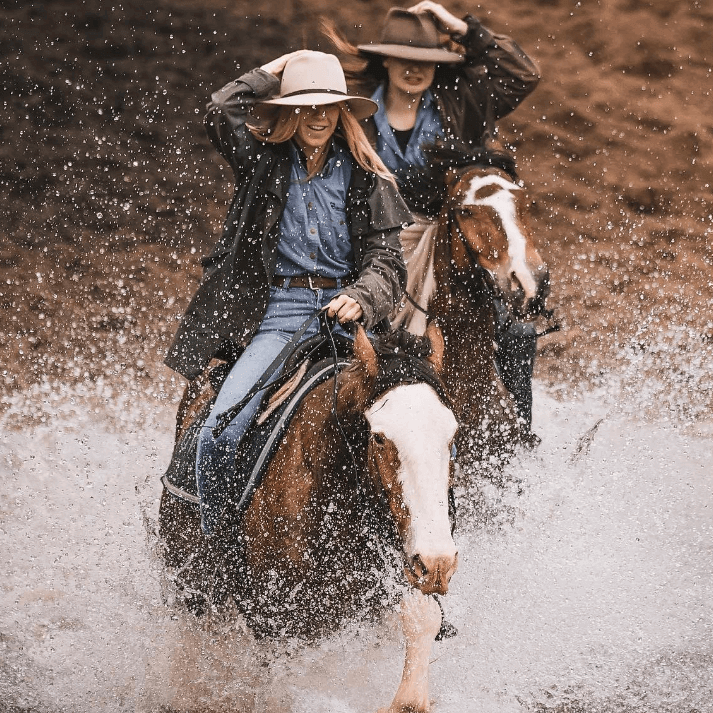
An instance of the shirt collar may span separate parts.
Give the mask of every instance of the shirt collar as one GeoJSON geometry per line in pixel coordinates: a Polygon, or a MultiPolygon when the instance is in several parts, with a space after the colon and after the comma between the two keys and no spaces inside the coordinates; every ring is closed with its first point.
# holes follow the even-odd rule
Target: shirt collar
{"type": "MultiPolygon", "coordinates": [[[[377,130],[385,139],[386,143],[393,143],[396,139],[389,139],[393,132],[388,121],[385,104],[385,86],[382,82],[376,89],[370,98],[377,103],[378,108],[373,117],[377,130]]],[[[413,130],[418,131],[419,116],[423,117],[423,112],[437,109],[434,95],[428,88],[422,96],[419,105],[416,122],[413,130]]]]}
{"type": "Polygon", "coordinates": [[[429,87],[424,93],[421,99],[420,107],[428,107],[435,106],[435,98],[429,87]]]}
{"type": "MultiPolygon", "coordinates": [[[[330,141],[326,161],[319,175],[326,177],[331,176],[339,160],[344,160],[345,151],[333,137],[330,141]]],[[[303,152],[293,139],[290,143],[290,153],[292,158],[293,164],[298,166],[299,171],[306,175],[307,171],[306,166],[306,160],[303,152]]]]}

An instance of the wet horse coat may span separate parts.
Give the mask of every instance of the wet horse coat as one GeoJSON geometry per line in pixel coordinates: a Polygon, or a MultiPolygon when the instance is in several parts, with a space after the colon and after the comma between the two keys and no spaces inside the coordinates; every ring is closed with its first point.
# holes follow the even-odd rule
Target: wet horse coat
{"type": "Polygon", "coordinates": [[[399,568],[412,590],[402,611],[410,659],[396,701],[415,710],[427,710],[427,658],[441,619],[437,604],[425,595],[446,593],[458,561],[448,513],[448,492],[451,473],[450,450],[457,426],[436,372],[442,369],[443,342],[438,329],[430,328],[428,335],[435,348],[427,360],[389,348],[376,352],[361,329],[354,342],[354,363],[334,380],[320,385],[306,397],[240,523],[227,520],[221,532],[208,539],[200,533],[197,509],[164,493],[160,518],[168,562],[185,592],[204,591],[233,598],[248,624],[258,635],[311,637],[334,631],[342,622],[380,609],[399,587],[399,568]]]}

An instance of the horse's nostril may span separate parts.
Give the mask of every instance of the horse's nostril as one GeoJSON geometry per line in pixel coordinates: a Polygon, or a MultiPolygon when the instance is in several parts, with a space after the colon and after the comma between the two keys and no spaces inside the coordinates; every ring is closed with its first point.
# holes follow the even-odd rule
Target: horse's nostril
{"type": "Polygon", "coordinates": [[[428,574],[428,569],[422,559],[420,555],[417,554],[412,557],[411,564],[412,570],[417,577],[422,578],[428,574]]]}

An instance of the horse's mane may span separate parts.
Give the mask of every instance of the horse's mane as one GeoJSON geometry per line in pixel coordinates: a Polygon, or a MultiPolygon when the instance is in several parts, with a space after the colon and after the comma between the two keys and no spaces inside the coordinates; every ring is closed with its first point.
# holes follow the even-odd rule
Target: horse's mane
{"type": "Polygon", "coordinates": [[[417,336],[403,329],[394,329],[385,333],[375,335],[372,341],[375,351],[382,356],[388,356],[401,354],[421,359],[429,356],[432,352],[430,340],[424,336],[417,336]]]}
{"type": "Polygon", "coordinates": [[[376,336],[372,343],[378,356],[380,366],[373,391],[373,398],[389,389],[400,384],[426,383],[434,389],[443,403],[450,407],[450,400],[443,383],[432,364],[426,359],[433,352],[429,337],[413,335],[401,327],[387,333],[376,336]]]}
{"type": "Polygon", "coordinates": [[[503,148],[488,146],[472,146],[458,142],[447,142],[438,139],[435,143],[424,145],[423,150],[426,160],[426,166],[412,166],[408,169],[397,171],[397,177],[402,195],[411,209],[432,216],[439,215],[445,192],[444,177],[449,169],[469,166],[484,167],[491,167],[504,171],[514,181],[518,180],[515,165],[515,158],[511,152],[503,148]]]}
{"type": "Polygon", "coordinates": [[[518,179],[514,155],[508,149],[483,146],[474,147],[458,142],[446,142],[439,140],[434,143],[424,146],[423,150],[431,171],[431,177],[435,180],[441,180],[448,169],[474,165],[482,167],[492,167],[504,171],[514,180],[518,179]]]}

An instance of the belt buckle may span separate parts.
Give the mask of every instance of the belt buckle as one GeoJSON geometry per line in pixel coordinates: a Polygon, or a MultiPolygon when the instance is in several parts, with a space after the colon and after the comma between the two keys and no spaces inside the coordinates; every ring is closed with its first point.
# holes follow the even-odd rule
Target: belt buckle
{"type": "Polygon", "coordinates": [[[314,294],[318,294],[319,288],[318,288],[313,285],[312,279],[312,275],[308,273],[307,278],[308,284],[310,289],[311,289],[316,293],[314,294]]]}

